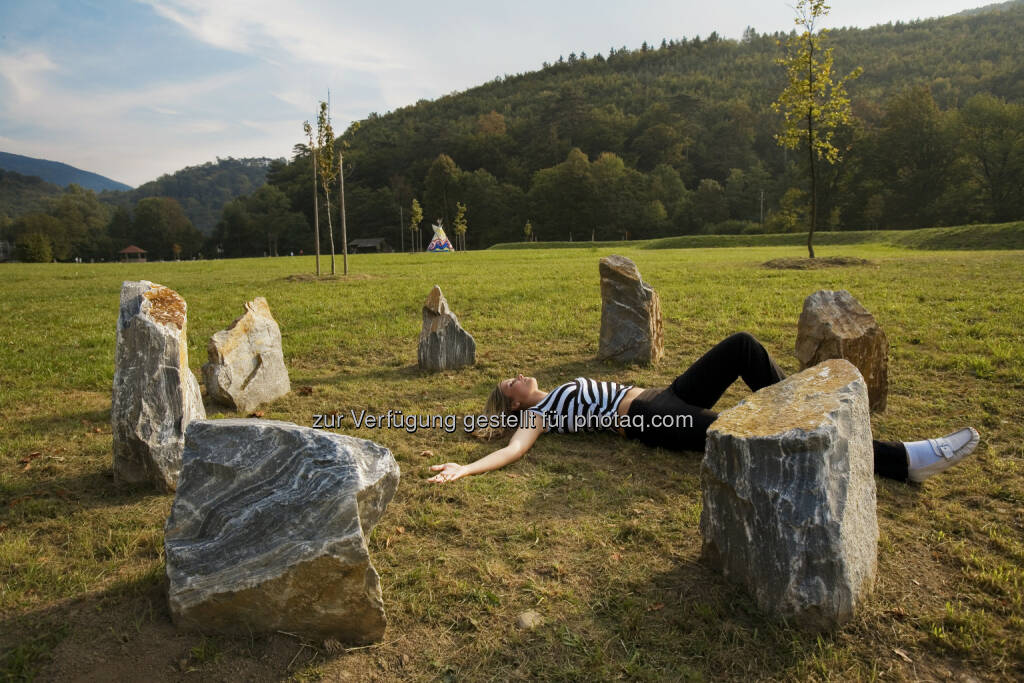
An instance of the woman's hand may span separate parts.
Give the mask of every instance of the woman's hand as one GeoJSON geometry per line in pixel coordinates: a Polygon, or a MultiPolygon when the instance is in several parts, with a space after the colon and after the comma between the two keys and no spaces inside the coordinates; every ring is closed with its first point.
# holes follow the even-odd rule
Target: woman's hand
{"type": "Polygon", "coordinates": [[[511,439],[509,444],[468,465],[462,465],[452,462],[439,465],[433,465],[430,469],[439,473],[427,480],[437,483],[453,481],[469,475],[473,475],[495,470],[519,459],[533,444],[543,431],[543,426],[535,425],[531,427],[522,427],[517,430],[511,439]]]}
{"type": "Polygon", "coordinates": [[[430,466],[431,470],[439,473],[432,477],[426,481],[438,483],[452,481],[459,479],[470,474],[469,467],[453,462],[443,464],[430,466]]]}

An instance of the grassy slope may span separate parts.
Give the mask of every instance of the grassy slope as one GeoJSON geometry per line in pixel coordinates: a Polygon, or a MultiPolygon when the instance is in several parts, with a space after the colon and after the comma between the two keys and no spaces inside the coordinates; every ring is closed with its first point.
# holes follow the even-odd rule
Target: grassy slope
{"type": "MultiPolygon", "coordinates": [[[[902,230],[817,232],[814,239],[814,247],[823,246],[874,244],[898,246],[913,249],[942,250],[1024,249],[1024,222],[1013,223],[902,230]]],[[[788,246],[804,246],[807,240],[806,232],[756,235],[693,235],[623,242],[555,242],[505,243],[494,245],[493,249],[587,248],[628,247],[642,249],[669,249],[788,246]]]]}
{"type": "MultiPolygon", "coordinates": [[[[594,361],[600,314],[596,259],[610,249],[352,256],[352,270],[369,278],[295,283],[286,276],[312,268],[310,257],[148,265],[9,265],[0,269],[0,572],[0,645],[7,674],[135,676],[275,679],[347,674],[362,678],[670,678],[940,677],[965,670],[982,679],[1024,676],[1023,523],[1024,253],[915,251],[878,243],[833,248],[821,241],[818,254],[869,257],[875,265],[812,271],[766,271],[758,263],[800,253],[791,247],[647,250],[619,243],[614,250],[634,259],[662,298],[667,357],[655,368],[620,368],[594,361]],[[428,463],[479,458],[489,448],[459,433],[347,430],[392,447],[403,470],[403,484],[370,544],[391,619],[385,645],[338,654],[279,635],[242,640],[177,633],[169,624],[162,585],[162,527],[172,497],[116,488],[110,477],[109,405],[119,284],[142,277],[176,288],[189,302],[190,359],[198,374],[208,337],[240,314],[243,300],[264,294],[281,325],[293,387],[312,387],[310,396],[296,390],[265,409],[266,417],[310,424],[314,413],[399,409],[420,414],[476,412],[494,381],[521,368],[549,387],[581,373],[653,386],[666,383],[713,342],[739,328],[756,334],[789,372],[797,369],[792,350],[802,298],[818,288],[848,288],[879,319],[891,342],[889,409],[872,420],[879,438],[918,438],[974,423],[984,436],[977,458],[919,488],[878,480],[879,576],[874,597],[853,624],[819,640],[762,619],[750,600],[699,563],[699,455],[651,451],[611,435],[547,436],[521,462],[502,471],[441,487],[424,483],[428,463]],[[436,282],[478,344],[479,365],[463,372],[424,376],[414,367],[420,304],[436,282]],[[547,624],[530,633],[515,629],[515,615],[530,607],[543,613],[547,624]]],[[[735,386],[718,406],[731,406],[746,392],[735,386]]]]}

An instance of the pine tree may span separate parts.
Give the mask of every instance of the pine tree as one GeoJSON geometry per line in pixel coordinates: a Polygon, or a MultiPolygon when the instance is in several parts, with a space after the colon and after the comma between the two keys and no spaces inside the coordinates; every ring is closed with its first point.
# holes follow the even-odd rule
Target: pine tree
{"type": "Polygon", "coordinates": [[[834,164],[841,159],[841,151],[831,143],[836,128],[851,121],[850,102],[845,90],[845,83],[860,75],[861,69],[856,69],[843,79],[834,80],[832,48],[823,48],[824,29],[815,34],[815,23],[831,9],[823,0],[798,0],[795,8],[797,16],[795,23],[803,28],[803,33],[792,37],[787,43],[788,55],[777,62],[787,69],[787,85],[773,106],[773,110],[782,113],[784,120],[782,133],[775,137],[780,146],[791,149],[806,146],[809,164],[810,194],[811,207],[809,217],[808,249],[810,258],[814,258],[813,239],[817,218],[817,183],[816,160],[821,159],[834,164]]]}

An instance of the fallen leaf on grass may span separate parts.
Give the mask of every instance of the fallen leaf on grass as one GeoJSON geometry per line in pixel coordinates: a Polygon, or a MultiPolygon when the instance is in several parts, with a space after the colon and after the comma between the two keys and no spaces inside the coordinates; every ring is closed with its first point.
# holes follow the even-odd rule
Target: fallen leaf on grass
{"type": "Polygon", "coordinates": [[[301,396],[309,396],[313,394],[313,387],[309,386],[301,386],[296,389],[296,393],[301,396]]]}
{"type": "Polygon", "coordinates": [[[258,410],[251,413],[250,413],[248,417],[261,418],[264,416],[264,412],[259,410],[258,410]]]}
{"type": "Polygon", "coordinates": [[[658,611],[665,607],[664,603],[657,603],[647,608],[647,612],[658,611]]]}
{"type": "Polygon", "coordinates": [[[402,534],[406,531],[405,530],[403,526],[399,526],[395,528],[395,530],[398,534],[402,534]]]}
{"type": "Polygon", "coordinates": [[[893,652],[901,658],[908,663],[912,663],[913,661],[906,652],[899,648],[893,648],[893,652]]]}
{"type": "Polygon", "coordinates": [[[422,450],[419,454],[420,457],[433,457],[434,453],[430,450],[422,450]]]}
{"type": "Polygon", "coordinates": [[[19,464],[27,465],[33,460],[41,456],[41,452],[38,451],[30,453],[25,457],[18,460],[19,464]]]}
{"type": "Polygon", "coordinates": [[[610,560],[614,562],[619,562],[621,559],[621,555],[618,553],[612,553],[609,557],[610,560]]]}

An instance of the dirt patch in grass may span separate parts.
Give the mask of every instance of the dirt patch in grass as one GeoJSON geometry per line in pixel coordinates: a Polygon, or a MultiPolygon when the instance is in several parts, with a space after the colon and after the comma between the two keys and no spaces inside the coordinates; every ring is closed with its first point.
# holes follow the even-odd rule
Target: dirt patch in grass
{"type": "Polygon", "coordinates": [[[357,273],[346,275],[323,275],[319,277],[311,273],[300,273],[287,276],[285,280],[291,282],[339,281],[348,281],[377,279],[384,276],[366,273],[357,273]]]}
{"type": "Polygon", "coordinates": [[[763,267],[774,269],[794,269],[798,270],[819,269],[833,267],[851,266],[874,265],[874,263],[866,259],[855,257],[825,257],[823,258],[783,258],[773,259],[763,263],[763,267]]]}

